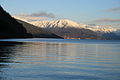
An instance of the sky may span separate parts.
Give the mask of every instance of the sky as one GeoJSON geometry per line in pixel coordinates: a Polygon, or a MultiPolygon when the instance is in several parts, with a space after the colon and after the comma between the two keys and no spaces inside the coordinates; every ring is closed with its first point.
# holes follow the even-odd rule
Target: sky
{"type": "Polygon", "coordinates": [[[79,23],[91,24],[106,25],[112,25],[116,27],[120,27],[120,0],[0,0],[0,5],[8,12],[12,15],[22,16],[23,17],[27,17],[27,19],[31,17],[33,20],[33,21],[37,19],[40,20],[48,19],[52,20],[57,19],[69,19],[75,21],[79,23]]]}

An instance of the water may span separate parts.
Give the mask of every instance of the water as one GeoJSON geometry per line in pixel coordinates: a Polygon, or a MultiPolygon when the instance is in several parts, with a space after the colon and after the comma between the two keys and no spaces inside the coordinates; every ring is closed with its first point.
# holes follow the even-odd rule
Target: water
{"type": "Polygon", "coordinates": [[[0,80],[120,80],[120,41],[115,41],[109,40],[111,41],[97,40],[86,40],[58,39],[39,39],[35,38],[37,39],[4,39],[0,40],[0,80]]]}

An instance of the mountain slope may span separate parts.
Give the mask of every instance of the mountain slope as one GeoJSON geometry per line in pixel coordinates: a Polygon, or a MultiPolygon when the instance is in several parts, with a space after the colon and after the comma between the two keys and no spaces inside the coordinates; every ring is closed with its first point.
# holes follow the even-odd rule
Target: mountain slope
{"type": "Polygon", "coordinates": [[[34,25],[45,29],[60,36],[64,38],[70,38],[85,39],[106,39],[104,40],[108,39],[106,40],[115,39],[120,39],[120,36],[116,34],[119,32],[117,31],[119,30],[110,26],[97,25],[93,25],[79,24],[73,21],[72,21],[65,19],[60,19],[62,20],[48,21],[39,21],[29,22],[34,25]]]}
{"type": "Polygon", "coordinates": [[[41,28],[49,32],[53,33],[66,39],[66,38],[69,39],[67,38],[71,39],[75,38],[76,39],[106,39],[104,40],[108,39],[106,40],[115,39],[120,39],[120,36],[117,34],[119,33],[118,29],[114,28],[110,26],[97,25],[89,24],[90,25],[84,24],[79,24],[73,21],[66,19],[59,19],[61,20],[47,21],[31,21],[33,22],[26,21],[29,23],[39,28],[41,28]]]}
{"type": "Polygon", "coordinates": [[[29,23],[25,22],[21,20],[19,20],[17,19],[18,22],[22,24],[27,31],[28,33],[32,34],[34,38],[61,38],[61,37],[49,32],[50,31],[47,31],[39,27],[37,27],[29,23]]]}
{"type": "Polygon", "coordinates": [[[79,28],[81,26],[77,23],[66,19],[60,19],[62,20],[49,21],[36,21],[30,22],[31,24],[41,27],[45,28],[43,27],[55,27],[64,28],[62,27],[66,28],[70,26],[72,27],[79,28]]]}
{"type": "Polygon", "coordinates": [[[10,16],[11,15],[6,12],[6,10],[5,12],[1,6],[0,7],[0,38],[23,38],[32,37],[32,35],[27,33],[26,30],[22,25],[23,24],[18,23],[15,19],[10,16]]]}
{"type": "Polygon", "coordinates": [[[100,36],[96,35],[94,31],[87,29],[82,26],[79,26],[81,25],[77,23],[66,19],[61,19],[63,20],[49,21],[41,21],[31,22],[31,24],[32,24],[39,27],[46,29],[46,30],[58,35],[66,39],[67,38],[68,39],[69,37],[69,39],[73,38],[82,39],[98,39],[99,37],[100,36]]]}
{"type": "Polygon", "coordinates": [[[60,19],[62,20],[48,21],[39,21],[29,22],[32,24],[40,27],[47,28],[57,27],[62,28],[72,27],[77,28],[82,28],[91,30],[97,32],[103,32],[103,33],[116,31],[117,29],[110,26],[98,25],[89,25],[83,24],[79,24],[73,21],[65,19],[60,19]]]}

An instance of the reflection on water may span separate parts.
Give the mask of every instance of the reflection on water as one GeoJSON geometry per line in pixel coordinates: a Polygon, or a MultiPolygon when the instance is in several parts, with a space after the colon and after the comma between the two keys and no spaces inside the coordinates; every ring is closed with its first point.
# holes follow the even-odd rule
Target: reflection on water
{"type": "Polygon", "coordinates": [[[27,43],[25,42],[0,42],[0,80],[120,80],[120,64],[119,60],[120,56],[119,50],[120,52],[120,44],[100,44],[94,43],[96,44],[76,43],[61,43],[38,42],[27,43]]]}

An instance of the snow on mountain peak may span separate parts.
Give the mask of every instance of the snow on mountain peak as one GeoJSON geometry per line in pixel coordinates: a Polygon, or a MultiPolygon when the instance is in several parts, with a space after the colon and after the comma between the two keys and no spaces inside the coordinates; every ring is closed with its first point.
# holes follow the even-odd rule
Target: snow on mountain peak
{"type": "Polygon", "coordinates": [[[49,23],[53,24],[57,24],[54,26],[63,27],[79,27],[79,24],[73,21],[66,19],[62,19],[60,20],[52,21],[49,23]]]}
{"type": "Polygon", "coordinates": [[[113,26],[105,25],[96,25],[90,26],[92,25],[87,25],[86,28],[92,30],[93,31],[104,32],[104,33],[108,32],[112,32],[117,31],[117,29],[112,27],[113,26]]]}
{"type": "Polygon", "coordinates": [[[39,27],[46,28],[58,28],[56,27],[61,28],[66,28],[70,27],[77,28],[82,28],[91,30],[95,32],[103,32],[104,33],[113,32],[117,31],[117,29],[112,27],[113,26],[101,25],[97,25],[93,24],[95,25],[91,24],[93,25],[89,24],[88,25],[86,24],[78,24],[78,23],[67,19],[63,19],[50,21],[46,20],[47,21],[34,21],[30,22],[27,20],[23,18],[17,16],[13,16],[14,18],[19,19],[34,25],[39,27]]]}
{"type": "Polygon", "coordinates": [[[63,28],[68,27],[80,27],[79,24],[73,21],[66,19],[59,19],[61,20],[48,21],[39,21],[29,22],[32,24],[36,26],[43,27],[61,27],[59,28],[65,27],[63,28]]]}
{"type": "Polygon", "coordinates": [[[80,28],[88,29],[96,32],[105,32],[103,33],[110,32],[117,31],[117,29],[112,27],[108,25],[89,25],[83,24],[79,24],[73,21],[66,19],[59,19],[61,20],[47,21],[38,21],[32,22],[30,23],[36,26],[42,27],[46,28],[44,27],[55,27],[53,28],[57,27],[62,28],[64,27],[65,28],[69,27],[80,28]]]}

